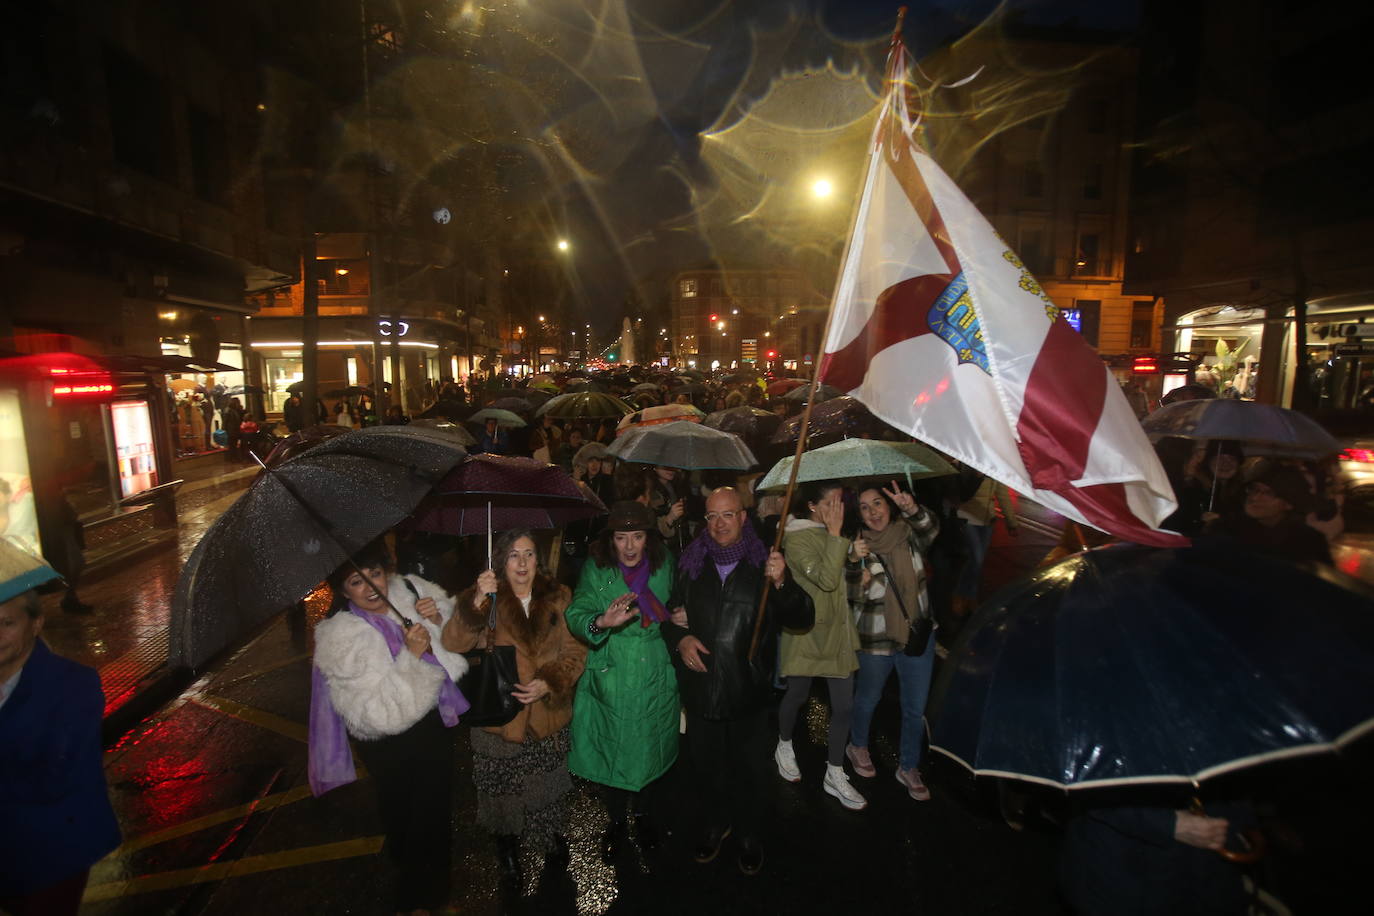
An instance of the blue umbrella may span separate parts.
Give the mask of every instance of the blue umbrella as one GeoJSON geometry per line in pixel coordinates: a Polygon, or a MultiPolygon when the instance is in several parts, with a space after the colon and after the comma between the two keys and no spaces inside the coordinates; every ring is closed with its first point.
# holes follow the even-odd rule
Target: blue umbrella
{"type": "Polygon", "coordinates": [[[1272,760],[1335,750],[1374,729],[1374,591],[1327,567],[1313,571],[1217,545],[1168,550],[1122,545],[1085,552],[1039,572],[993,596],[970,621],[936,686],[931,747],[978,774],[1012,778],[1069,790],[1138,784],[1195,786],[1205,779],[1272,760]]]}

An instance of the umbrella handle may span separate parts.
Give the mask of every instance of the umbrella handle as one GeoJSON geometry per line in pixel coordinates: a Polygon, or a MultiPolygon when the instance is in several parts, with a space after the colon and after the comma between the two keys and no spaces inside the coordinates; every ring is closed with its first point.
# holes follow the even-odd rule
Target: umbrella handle
{"type": "Polygon", "coordinates": [[[1253,828],[1242,832],[1241,837],[1247,848],[1243,850],[1235,850],[1225,847],[1217,850],[1217,854],[1228,862],[1239,864],[1251,864],[1264,857],[1267,851],[1267,841],[1262,831],[1257,828],[1253,828]]]}

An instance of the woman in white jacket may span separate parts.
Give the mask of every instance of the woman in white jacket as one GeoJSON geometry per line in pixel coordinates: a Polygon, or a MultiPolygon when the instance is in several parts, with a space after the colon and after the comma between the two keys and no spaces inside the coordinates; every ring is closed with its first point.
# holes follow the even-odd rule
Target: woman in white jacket
{"type": "MultiPolygon", "coordinates": [[[[355,779],[348,738],[372,777],[385,833],[387,854],[396,868],[395,909],[407,914],[441,908],[448,904],[451,862],[452,728],[468,707],[446,666],[431,652],[431,630],[418,621],[401,616],[384,591],[389,559],[381,546],[375,544],[328,578],[336,599],[333,611],[316,628],[309,743],[309,775],[315,795],[355,779]]],[[[408,605],[418,617],[439,616],[435,597],[419,597],[408,605]]]]}

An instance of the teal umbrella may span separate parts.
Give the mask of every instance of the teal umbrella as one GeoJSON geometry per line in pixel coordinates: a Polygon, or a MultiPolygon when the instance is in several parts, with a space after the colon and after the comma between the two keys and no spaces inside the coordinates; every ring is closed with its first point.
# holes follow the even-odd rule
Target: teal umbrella
{"type": "MultiPolygon", "coordinates": [[[[901,443],[864,439],[847,439],[803,454],[797,482],[905,476],[908,481],[916,478],[950,475],[957,473],[954,468],[929,447],[915,442],[901,443]]],[[[789,456],[781,460],[771,469],[758,486],[759,490],[786,490],[794,457],[789,456]]]]}
{"type": "Polygon", "coordinates": [[[503,409],[487,407],[469,416],[466,422],[482,425],[489,419],[495,419],[499,427],[515,428],[527,426],[526,422],[513,412],[503,409]]]}
{"type": "Polygon", "coordinates": [[[6,539],[0,538],[0,604],[7,601],[47,582],[60,578],[59,574],[44,562],[42,558],[27,552],[6,539]]]}

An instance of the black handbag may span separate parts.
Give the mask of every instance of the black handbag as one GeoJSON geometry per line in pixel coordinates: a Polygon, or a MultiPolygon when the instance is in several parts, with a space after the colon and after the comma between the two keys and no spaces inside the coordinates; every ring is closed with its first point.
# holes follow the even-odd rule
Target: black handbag
{"type": "MultiPolygon", "coordinates": [[[[480,727],[504,726],[516,717],[523,705],[512,693],[519,680],[515,647],[510,645],[494,646],[496,619],[496,596],[490,596],[491,607],[487,623],[487,647],[463,653],[469,667],[456,684],[471,708],[460,717],[464,724],[480,727]]],[[[419,595],[413,584],[402,577],[418,601],[419,595]]]]}
{"type": "Polygon", "coordinates": [[[461,717],[465,723],[473,726],[490,727],[505,725],[516,717],[523,705],[512,693],[519,681],[515,647],[510,645],[494,645],[496,620],[496,599],[494,595],[489,598],[491,606],[488,618],[486,647],[463,654],[468,663],[469,669],[458,681],[459,690],[470,704],[469,711],[461,717]]]}
{"type": "MultiPolygon", "coordinates": [[[[905,655],[913,657],[924,655],[933,631],[933,617],[929,615],[919,615],[914,621],[907,610],[900,591],[889,577],[889,588],[896,597],[901,612],[908,625],[908,638],[902,650],[905,655]]],[[[879,561],[888,569],[893,568],[886,558],[879,556],[879,561]]]]}

